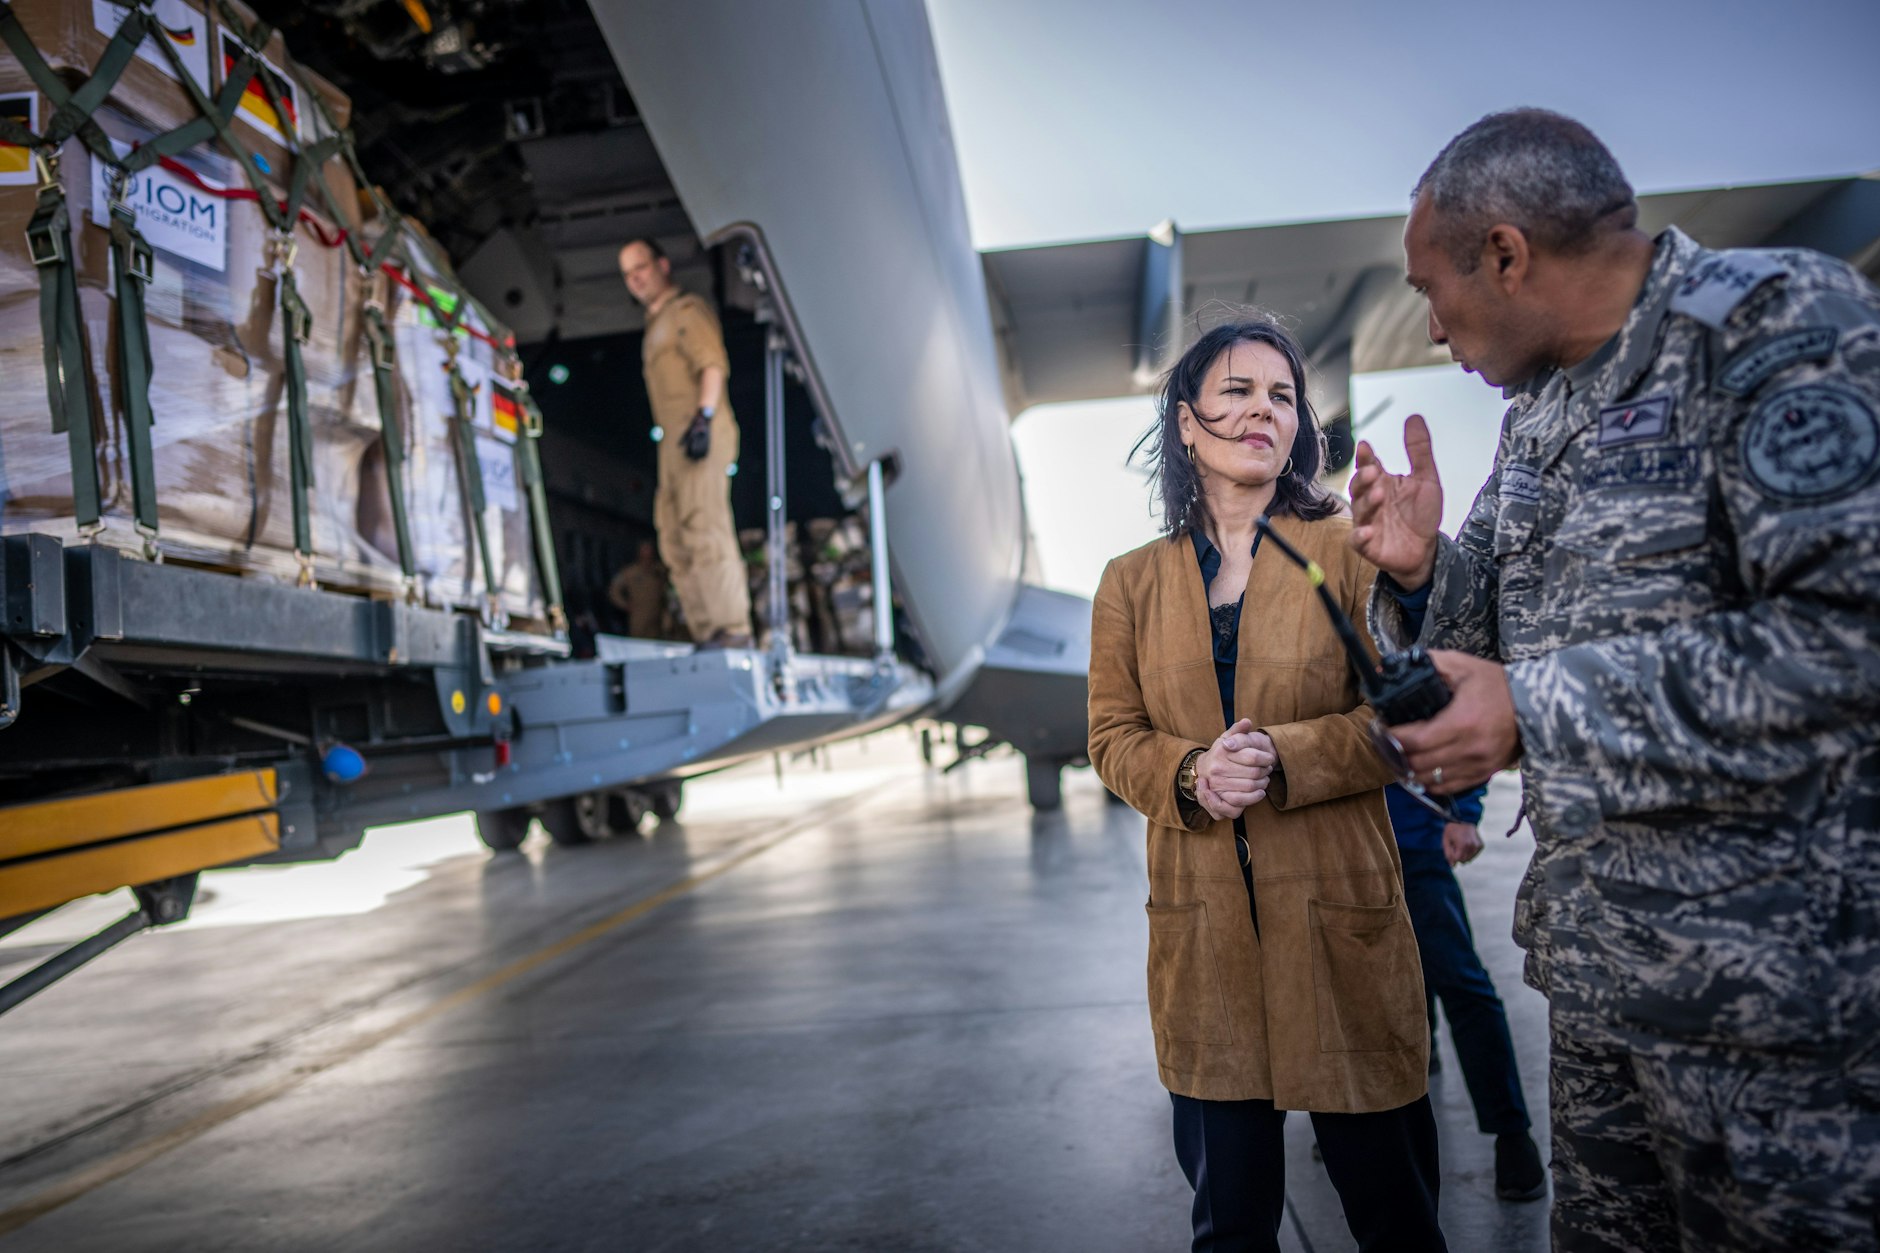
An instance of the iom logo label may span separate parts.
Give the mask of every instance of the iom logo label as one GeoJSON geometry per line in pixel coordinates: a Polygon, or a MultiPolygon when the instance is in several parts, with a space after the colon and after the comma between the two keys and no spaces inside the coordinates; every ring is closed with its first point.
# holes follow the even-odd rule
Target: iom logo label
{"type": "MultiPolygon", "coordinates": [[[[124,190],[124,200],[133,211],[142,234],[155,250],[223,273],[226,267],[228,203],[190,184],[160,167],[151,167],[129,178],[124,190]]],[[[90,214],[94,223],[109,226],[109,168],[94,156],[92,160],[92,192],[90,214]]],[[[129,147],[114,145],[127,152],[129,147]]]]}

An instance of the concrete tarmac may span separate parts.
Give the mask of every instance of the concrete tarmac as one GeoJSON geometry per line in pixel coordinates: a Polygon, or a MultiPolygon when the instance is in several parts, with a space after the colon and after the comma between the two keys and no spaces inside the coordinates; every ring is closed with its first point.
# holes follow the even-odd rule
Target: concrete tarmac
{"type": "MultiPolygon", "coordinates": [[[[483,852],[466,815],[372,833],[363,849],[333,864],[223,872],[205,877],[206,898],[183,926],[138,937],[0,1021],[0,1251],[275,1250],[1061,1250],[1081,1252],[1187,1249],[1189,1192],[1172,1157],[1168,1100],[1156,1077],[1142,974],[1146,940],[1142,818],[1107,800],[1089,771],[1068,771],[1062,812],[1031,814],[1017,757],[980,761],[945,776],[924,768],[905,729],[790,765],[780,785],[765,762],[692,783],[681,820],[583,849],[554,848],[538,830],[519,855],[483,852]]],[[[1483,956],[1505,999],[1545,1151],[1545,1003],[1519,981],[1519,954],[1508,937],[1513,891],[1530,846],[1525,833],[1505,841],[1516,789],[1504,780],[1490,793],[1484,856],[1461,872],[1483,956]]],[[[1479,1133],[1448,1040],[1433,1088],[1444,1157],[1443,1219],[1452,1250],[1544,1250],[1547,1203],[1503,1204],[1492,1197],[1492,1141],[1479,1133]]],[[[1336,1197],[1312,1156],[1309,1120],[1289,1118],[1287,1250],[1351,1249],[1336,1197]]],[[[81,902],[0,942],[0,978],[126,911],[122,900],[81,902]]]]}

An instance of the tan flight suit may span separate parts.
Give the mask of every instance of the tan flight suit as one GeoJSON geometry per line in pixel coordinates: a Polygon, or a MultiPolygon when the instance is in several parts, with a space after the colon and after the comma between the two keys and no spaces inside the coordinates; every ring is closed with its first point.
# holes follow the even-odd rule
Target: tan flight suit
{"type": "Polygon", "coordinates": [[[608,594],[611,602],[624,609],[628,616],[628,634],[632,639],[658,639],[664,636],[663,624],[666,581],[663,571],[658,565],[636,561],[621,568],[610,583],[608,594]]]}
{"type": "Polygon", "coordinates": [[[719,631],[745,636],[751,632],[749,589],[730,507],[728,467],[737,460],[740,433],[726,394],[712,417],[710,451],[702,461],[690,461],[683,452],[683,436],[698,407],[700,375],[713,365],[728,373],[728,359],[718,319],[706,299],[686,292],[672,298],[649,323],[643,343],[644,376],[655,421],[662,431],[654,519],[661,558],[668,568],[693,640],[704,643],[719,631]]]}

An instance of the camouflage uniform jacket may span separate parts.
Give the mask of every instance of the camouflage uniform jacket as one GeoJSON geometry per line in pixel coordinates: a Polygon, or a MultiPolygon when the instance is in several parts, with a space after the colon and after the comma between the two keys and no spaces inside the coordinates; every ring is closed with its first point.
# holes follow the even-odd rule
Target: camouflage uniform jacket
{"type": "MultiPolygon", "coordinates": [[[[1506,412],[1494,470],[1455,540],[1441,537],[1421,643],[1504,660],[1518,715],[1526,807],[1538,840],[1516,909],[1516,938],[1528,952],[1527,980],[1551,996],[1554,1013],[1623,1044],[1662,1040],[1784,1050],[1836,1049],[1880,1031],[1880,484],[1880,293],[1851,267],[1810,251],[1706,250],[1674,228],[1659,236],[1647,282],[1621,331],[1588,361],[1534,381],[1506,412]]],[[[1407,645],[1407,616],[1380,581],[1369,606],[1374,637],[1387,648],[1407,645]]]]}

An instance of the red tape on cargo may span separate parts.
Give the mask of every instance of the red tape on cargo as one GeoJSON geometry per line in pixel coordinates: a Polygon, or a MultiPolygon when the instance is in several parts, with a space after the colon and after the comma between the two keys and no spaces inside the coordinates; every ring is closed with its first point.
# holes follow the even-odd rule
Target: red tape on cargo
{"type": "MultiPolygon", "coordinates": [[[[159,166],[206,194],[224,200],[260,201],[260,194],[253,189],[219,187],[209,183],[193,170],[172,157],[159,158],[159,166]]],[[[328,248],[339,248],[348,237],[345,228],[330,228],[307,208],[303,207],[298,212],[298,220],[309,227],[317,239],[328,248]]],[[[282,200],[278,205],[283,212],[288,204],[282,200]]]]}
{"type": "MultiPolygon", "coordinates": [[[[224,200],[260,201],[260,194],[253,189],[218,187],[208,182],[193,170],[175,159],[167,156],[159,159],[159,166],[206,194],[224,200]]],[[[428,290],[391,262],[380,262],[380,269],[401,286],[408,290],[446,326],[451,325],[451,315],[442,308],[428,290]]],[[[349,235],[344,227],[331,227],[304,206],[298,211],[298,221],[306,226],[323,246],[332,249],[342,247],[349,235]]],[[[501,340],[470,325],[459,324],[454,328],[495,349],[514,350],[514,336],[506,336],[501,340]]],[[[279,207],[284,211],[288,205],[282,200],[279,207]]]]}

